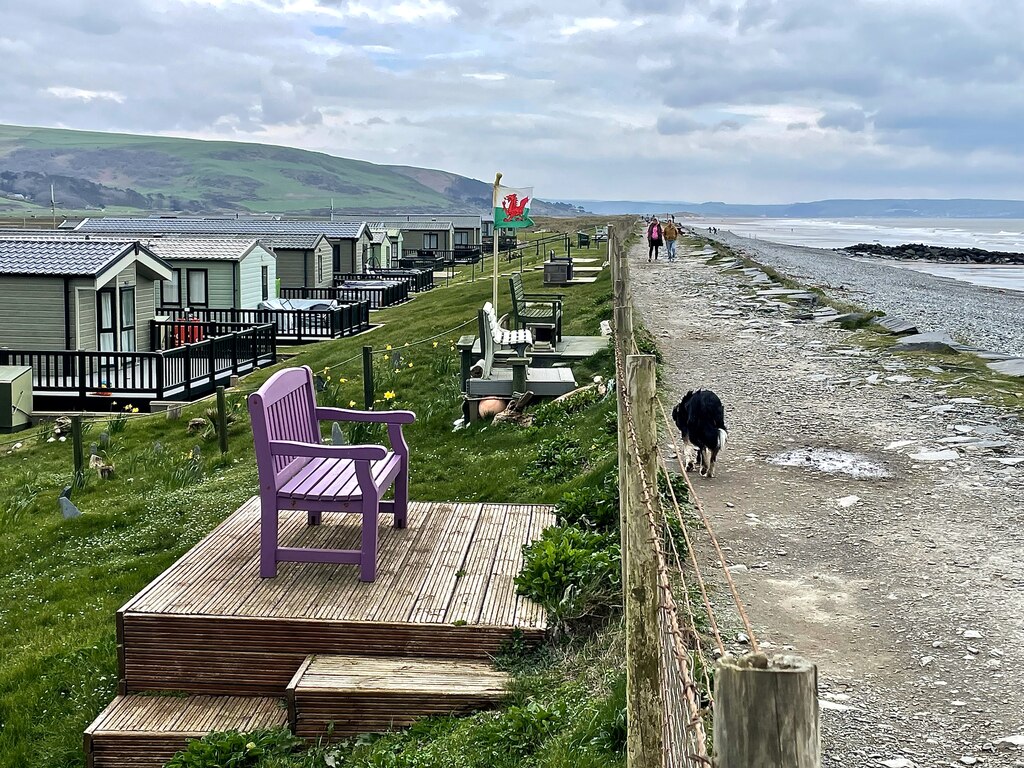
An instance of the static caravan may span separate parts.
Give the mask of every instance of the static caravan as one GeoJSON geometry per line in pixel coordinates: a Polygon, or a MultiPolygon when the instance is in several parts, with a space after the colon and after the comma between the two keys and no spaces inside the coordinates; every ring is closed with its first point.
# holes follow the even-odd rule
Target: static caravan
{"type": "Polygon", "coordinates": [[[272,235],[261,238],[262,242],[272,249],[276,256],[277,266],[277,275],[281,282],[281,288],[301,288],[305,287],[318,288],[333,286],[333,261],[332,246],[322,233],[292,235],[272,235]]]}
{"type": "Polygon", "coordinates": [[[156,299],[160,310],[181,309],[254,309],[263,301],[277,298],[277,260],[273,252],[255,239],[168,237],[147,241],[147,247],[171,267],[171,278],[158,286],[156,299]]]}
{"type": "Polygon", "coordinates": [[[171,268],[148,248],[137,241],[66,239],[0,239],[0,347],[46,351],[57,350],[110,351],[150,351],[149,321],[155,317],[156,285],[172,277],[171,268]]]}

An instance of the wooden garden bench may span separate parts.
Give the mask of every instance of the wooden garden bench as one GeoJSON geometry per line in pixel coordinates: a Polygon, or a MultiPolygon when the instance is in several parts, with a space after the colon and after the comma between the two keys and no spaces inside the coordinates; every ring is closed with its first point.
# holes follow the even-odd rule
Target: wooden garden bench
{"type": "Polygon", "coordinates": [[[499,350],[503,348],[510,348],[515,350],[517,356],[523,357],[527,347],[532,346],[533,342],[531,331],[523,329],[509,330],[501,326],[499,319],[491,303],[487,301],[483,307],[483,314],[479,316],[479,333],[481,338],[488,333],[499,350]]]}
{"type": "MultiPolygon", "coordinates": [[[[526,357],[510,357],[505,360],[506,365],[500,366],[495,364],[496,344],[492,333],[484,333],[480,335],[482,358],[477,364],[482,375],[475,378],[471,377],[466,380],[466,393],[470,398],[495,397],[509,398],[515,393],[533,392],[537,397],[555,397],[575,389],[577,385],[570,368],[533,368],[526,357]]],[[[485,309],[479,309],[478,320],[481,327],[486,327],[489,322],[485,309]]]]}
{"type": "Polygon", "coordinates": [[[374,581],[376,573],[378,515],[381,511],[393,513],[395,528],[404,528],[407,522],[409,451],[401,426],[415,422],[415,414],[408,411],[367,411],[317,407],[312,372],[308,366],[281,370],[273,375],[248,401],[254,439],[261,496],[260,551],[260,575],[265,578],[276,577],[278,561],[359,564],[361,581],[374,581]],[[358,550],[288,547],[278,546],[278,511],[282,509],[305,509],[309,525],[319,525],[323,512],[355,512],[362,515],[361,546],[358,550]],[[386,423],[390,449],[377,445],[335,446],[321,443],[320,421],[386,423]],[[381,501],[381,496],[394,484],[394,501],[381,501]]]}
{"type": "Polygon", "coordinates": [[[516,272],[510,278],[511,299],[517,327],[526,329],[531,326],[550,326],[553,330],[552,345],[562,339],[562,304],[563,294],[545,293],[526,293],[523,286],[521,273],[516,272]]]}

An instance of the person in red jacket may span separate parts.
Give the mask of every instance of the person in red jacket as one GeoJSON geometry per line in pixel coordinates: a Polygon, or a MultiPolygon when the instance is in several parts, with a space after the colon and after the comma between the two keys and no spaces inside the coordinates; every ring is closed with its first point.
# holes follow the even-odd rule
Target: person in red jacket
{"type": "Polygon", "coordinates": [[[663,228],[657,217],[653,217],[647,229],[647,237],[649,245],[649,256],[648,261],[657,260],[660,248],[663,243],[663,228]]]}

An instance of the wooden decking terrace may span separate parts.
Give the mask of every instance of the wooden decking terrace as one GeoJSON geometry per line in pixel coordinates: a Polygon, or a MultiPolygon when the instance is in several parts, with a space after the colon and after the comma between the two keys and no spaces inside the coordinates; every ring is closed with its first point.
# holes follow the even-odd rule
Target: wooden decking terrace
{"type": "MultiPolygon", "coordinates": [[[[258,574],[259,503],[254,497],[118,611],[117,623],[122,692],[173,690],[202,694],[284,696],[288,683],[308,655],[320,653],[394,657],[487,659],[514,635],[535,643],[543,637],[547,617],[538,605],[516,594],[514,579],[521,566],[523,545],[537,538],[555,519],[548,506],[470,503],[412,502],[407,529],[393,529],[387,516],[380,518],[379,575],[374,583],[362,583],[354,566],[308,563],[282,563],[277,578],[262,580],[258,574]]],[[[307,526],[305,512],[281,512],[281,545],[355,548],[359,535],[359,515],[325,514],[323,526],[307,526]]]]}

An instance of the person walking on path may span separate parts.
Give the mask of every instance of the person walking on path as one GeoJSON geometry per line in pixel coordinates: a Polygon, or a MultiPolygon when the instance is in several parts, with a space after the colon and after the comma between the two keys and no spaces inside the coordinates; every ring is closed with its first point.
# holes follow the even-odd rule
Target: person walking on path
{"type": "Polygon", "coordinates": [[[649,262],[658,259],[659,250],[663,242],[663,228],[656,216],[652,218],[647,230],[647,236],[649,247],[649,262]]]}
{"type": "Polygon", "coordinates": [[[668,261],[673,262],[676,260],[676,241],[679,234],[679,230],[673,218],[670,218],[665,224],[663,228],[663,234],[667,257],[668,261]]]}

